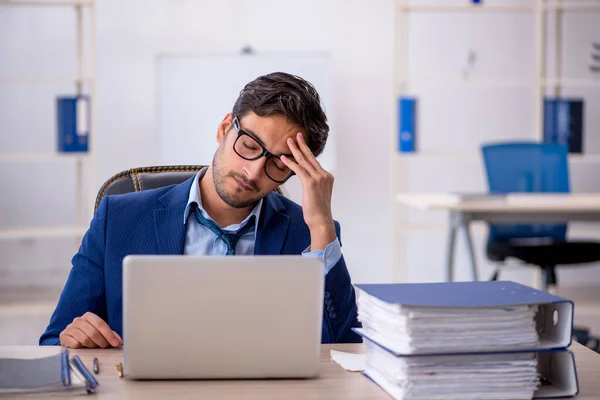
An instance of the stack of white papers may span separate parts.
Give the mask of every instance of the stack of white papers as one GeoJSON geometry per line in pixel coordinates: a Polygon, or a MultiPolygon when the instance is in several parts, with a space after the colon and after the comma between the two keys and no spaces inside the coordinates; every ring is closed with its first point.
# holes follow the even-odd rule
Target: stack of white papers
{"type": "Polygon", "coordinates": [[[381,386],[396,399],[531,399],[540,382],[537,371],[537,360],[534,353],[515,353],[486,355],[397,357],[376,344],[366,341],[367,349],[367,358],[365,374],[381,386]]]}
{"type": "Polygon", "coordinates": [[[572,329],[572,302],[513,282],[460,282],[456,283],[356,285],[358,292],[358,318],[363,328],[353,329],[363,337],[367,349],[364,373],[396,399],[530,399],[534,397],[557,397],[561,393],[577,393],[576,374],[571,354],[566,351],[572,329]],[[547,377],[552,377],[552,389],[540,392],[541,382],[547,377]]]}
{"type": "Polygon", "coordinates": [[[539,339],[534,320],[538,307],[531,305],[504,307],[468,308],[447,307],[443,308],[413,307],[386,303],[366,293],[361,293],[358,300],[359,318],[366,332],[384,346],[399,354],[431,354],[473,352],[483,351],[487,352],[508,350],[531,349],[538,345],[539,339]]]}

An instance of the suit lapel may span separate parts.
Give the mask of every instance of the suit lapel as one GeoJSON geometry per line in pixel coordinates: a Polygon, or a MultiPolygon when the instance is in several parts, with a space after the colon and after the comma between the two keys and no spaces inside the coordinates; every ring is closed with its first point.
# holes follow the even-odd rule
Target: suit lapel
{"type": "Polygon", "coordinates": [[[278,198],[276,194],[271,193],[265,197],[261,212],[261,216],[258,227],[254,253],[257,255],[274,255],[281,254],[281,250],[286,237],[289,225],[289,217],[286,215],[284,206],[278,198]]]}
{"type": "Polygon", "coordinates": [[[164,255],[175,254],[183,254],[185,241],[186,225],[184,222],[184,213],[189,196],[189,192],[195,176],[174,187],[159,198],[159,202],[164,206],[154,210],[154,224],[156,240],[157,240],[158,254],[164,255]]]}

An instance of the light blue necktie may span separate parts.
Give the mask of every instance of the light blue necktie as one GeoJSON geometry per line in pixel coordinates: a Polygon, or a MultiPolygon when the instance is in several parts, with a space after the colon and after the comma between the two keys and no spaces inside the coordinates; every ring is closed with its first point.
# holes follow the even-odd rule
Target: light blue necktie
{"type": "Polygon", "coordinates": [[[231,233],[223,230],[214,222],[205,218],[202,213],[197,204],[194,204],[195,215],[198,222],[213,232],[220,239],[227,245],[227,251],[226,255],[235,255],[235,250],[237,243],[241,236],[254,230],[255,220],[255,215],[251,216],[246,225],[236,232],[231,233]]]}

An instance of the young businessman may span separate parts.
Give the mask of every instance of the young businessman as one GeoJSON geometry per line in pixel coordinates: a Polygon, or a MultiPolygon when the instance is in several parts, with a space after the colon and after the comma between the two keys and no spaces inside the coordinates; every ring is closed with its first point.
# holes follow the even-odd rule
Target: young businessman
{"type": "Polygon", "coordinates": [[[312,85],[301,78],[283,73],[273,73],[256,79],[245,86],[230,113],[226,115],[218,126],[216,138],[219,145],[211,165],[184,183],[147,191],[105,197],[100,204],[77,254],[73,257],[71,272],[49,324],[39,341],[43,345],[62,345],[68,347],[109,347],[122,345],[122,259],[129,254],[179,254],[202,255],[297,254],[322,257],[325,265],[325,291],[324,296],[322,342],[360,342],[360,338],[350,330],[358,325],[354,290],[340,248],[338,223],[333,220],[331,209],[333,176],[323,169],[315,157],[323,151],[329,128],[316,91],[312,85]],[[272,190],[295,174],[303,183],[302,207],[272,190]]]}

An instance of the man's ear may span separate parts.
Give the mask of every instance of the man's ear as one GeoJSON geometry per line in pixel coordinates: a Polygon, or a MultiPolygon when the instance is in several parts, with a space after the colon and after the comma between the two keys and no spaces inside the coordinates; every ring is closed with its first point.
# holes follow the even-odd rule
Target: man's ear
{"type": "Polygon", "coordinates": [[[221,143],[223,139],[226,135],[228,131],[232,128],[233,120],[233,114],[231,113],[227,113],[221,122],[218,127],[216,139],[217,143],[221,143]]]}

